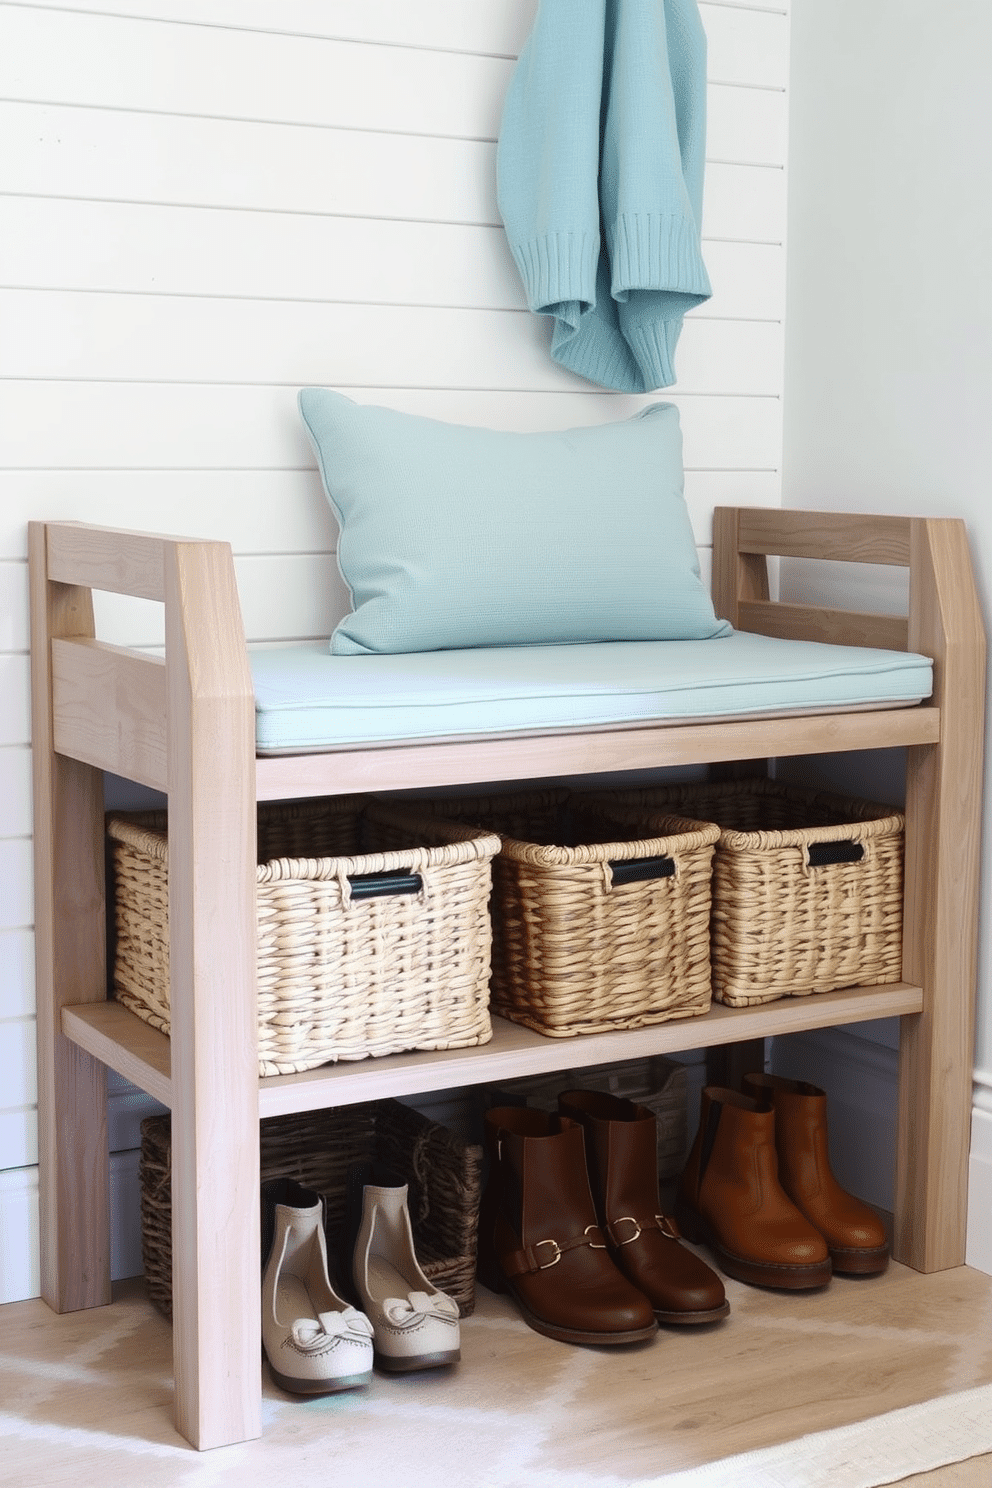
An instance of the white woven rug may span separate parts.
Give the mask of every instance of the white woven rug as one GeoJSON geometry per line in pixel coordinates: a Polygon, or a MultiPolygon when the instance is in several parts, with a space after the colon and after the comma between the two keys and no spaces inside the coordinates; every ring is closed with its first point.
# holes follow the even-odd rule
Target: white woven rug
{"type": "Polygon", "coordinates": [[[907,1477],[992,1452],[992,1386],[984,1386],[891,1412],[853,1425],[810,1435],[777,1446],[728,1458],[708,1465],[638,1483],[635,1488],[748,1488],[879,1488],[907,1477]]]}

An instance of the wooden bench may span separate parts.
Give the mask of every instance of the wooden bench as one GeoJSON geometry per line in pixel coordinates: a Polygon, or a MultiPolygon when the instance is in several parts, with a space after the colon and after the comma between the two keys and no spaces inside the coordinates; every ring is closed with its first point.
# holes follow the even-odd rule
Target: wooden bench
{"type": "Polygon", "coordinates": [[[894,1256],[924,1272],[963,1263],[971,1100],[984,695],[984,637],[964,528],[959,521],[725,508],[714,515],[714,595],[717,611],[743,631],[922,652],[934,659],[934,696],[918,706],[846,713],[733,719],[358,748],[256,759],[252,685],[229,546],[61,523],[31,525],[42,1295],[58,1312],[104,1304],[110,1296],[109,1192],[104,1068],[111,1067],[172,1109],[175,1388],[177,1428],[200,1449],[249,1439],[260,1433],[258,1118],[690,1048],[717,1048],[793,1031],[897,1015],[901,1016],[894,1256]],[[498,1019],[492,1042],[482,1047],[402,1055],[259,1080],[255,1061],[255,801],[873,749],[907,747],[903,981],[888,987],[853,989],[737,1010],[717,1005],[700,1018],[574,1040],[550,1040],[498,1019]],[[103,777],[106,770],[167,793],[170,818],[170,938],[173,1034],[171,1042],[106,997],[103,777]],[[902,565],[910,570],[909,620],[771,602],[767,574],[768,555],[902,565]],[[165,658],[128,651],[94,639],[93,588],[165,602],[165,658]]]}

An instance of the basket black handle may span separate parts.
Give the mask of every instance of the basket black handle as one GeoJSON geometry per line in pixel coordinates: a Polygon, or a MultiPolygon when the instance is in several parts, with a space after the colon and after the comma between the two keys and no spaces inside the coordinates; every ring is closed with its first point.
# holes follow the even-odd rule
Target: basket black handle
{"type": "Polygon", "coordinates": [[[664,855],[638,859],[609,861],[614,886],[635,882],[667,878],[675,875],[675,861],[669,856],[664,855]]]}
{"type": "Polygon", "coordinates": [[[352,899],[362,899],[403,894],[416,894],[422,890],[422,878],[417,874],[393,870],[348,877],[352,899]]]}
{"type": "Polygon", "coordinates": [[[807,845],[807,861],[810,868],[837,864],[861,862],[865,856],[863,844],[850,840],[840,840],[831,842],[811,843],[807,845]]]}

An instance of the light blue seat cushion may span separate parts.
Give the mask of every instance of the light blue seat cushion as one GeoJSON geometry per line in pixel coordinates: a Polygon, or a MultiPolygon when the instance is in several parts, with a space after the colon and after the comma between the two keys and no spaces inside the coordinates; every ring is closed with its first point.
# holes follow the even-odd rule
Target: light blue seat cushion
{"type": "Polygon", "coordinates": [[[250,655],[256,695],[257,745],[260,753],[300,752],[360,744],[672,720],[689,720],[916,703],[932,693],[932,663],[917,654],[791,641],[737,632],[712,640],[489,648],[394,655],[333,656],[324,644],[255,651],[250,655]]]}
{"type": "Polygon", "coordinates": [[[335,654],[390,653],[532,644],[703,638],[729,633],[730,626],[717,618],[700,573],[691,524],[683,494],[682,444],[677,409],[657,403],[627,421],[556,432],[509,432],[450,424],[355,402],[333,391],[310,388],[299,393],[300,411],[318,459],[323,485],[341,526],[337,561],[352,598],[352,612],[337,625],[330,647],[335,654]]]}

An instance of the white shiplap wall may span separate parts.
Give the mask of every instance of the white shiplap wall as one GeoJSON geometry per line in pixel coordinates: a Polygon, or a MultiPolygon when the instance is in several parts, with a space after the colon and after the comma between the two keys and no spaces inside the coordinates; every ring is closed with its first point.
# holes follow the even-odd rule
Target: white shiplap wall
{"type": "MultiPolygon", "coordinates": [[[[0,1301],[37,1291],[26,532],[28,519],[61,517],[230,539],[251,640],[326,636],[344,602],[333,559],[335,532],[295,410],[295,390],[310,383],[334,386],[357,398],[462,422],[521,429],[565,427],[623,417],[645,401],[602,392],[554,367],[546,352],[548,325],[528,315],[496,213],[494,157],[502,97],[536,0],[106,0],[65,0],[59,5],[0,3],[0,882],[0,1301]]],[[[709,135],[703,248],[716,294],[685,326],[672,398],[682,410],[689,504],[704,560],[715,502],[779,503],[780,495],[788,5],[706,0],[699,6],[709,40],[709,135]]],[[[151,607],[107,599],[98,610],[106,637],[140,645],[160,636],[151,607]]],[[[116,1165],[121,1192],[134,1192],[131,1168],[123,1157],[116,1165]]]]}

